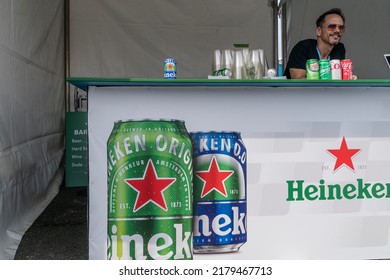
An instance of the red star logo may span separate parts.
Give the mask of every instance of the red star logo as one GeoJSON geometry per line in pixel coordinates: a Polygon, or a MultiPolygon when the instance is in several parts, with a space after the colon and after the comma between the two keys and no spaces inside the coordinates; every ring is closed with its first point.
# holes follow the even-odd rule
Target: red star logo
{"type": "Polygon", "coordinates": [[[200,171],[196,172],[196,174],[201,180],[205,182],[202,192],[201,197],[205,196],[212,191],[215,190],[222,194],[222,195],[226,197],[227,195],[226,189],[224,183],[224,181],[234,173],[234,171],[221,171],[218,165],[217,161],[215,157],[212,157],[212,158],[211,162],[207,171],[200,171]]]}
{"type": "Polygon", "coordinates": [[[346,142],[345,138],[344,136],[341,144],[340,149],[328,149],[328,153],[329,151],[333,156],[337,158],[333,171],[335,171],[339,168],[344,164],[352,170],[355,171],[354,166],[352,162],[352,157],[356,155],[362,149],[349,149],[346,142]]]}
{"type": "Polygon", "coordinates": [[[143,176],[142,178],[125,179],[126,183],[137,192],[137,195],[134,208],[134,212],[138,211],[138,210],[144,206],[149,202],[153,203],[167,212],[167,208],[165,198],[162,192],[165,190],[175,182],[176,178],[159,178],[156,173],[152,160],[149,160],[143,176]]]}

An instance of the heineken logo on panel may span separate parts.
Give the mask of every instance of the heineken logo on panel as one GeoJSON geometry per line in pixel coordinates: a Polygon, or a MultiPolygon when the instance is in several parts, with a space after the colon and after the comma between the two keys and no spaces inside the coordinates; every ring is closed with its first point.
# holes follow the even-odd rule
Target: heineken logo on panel
{"type": "Polygon", "coordinates": [[[306,201],[345,200],[368,199],[386,199],[390,198],[390,182],[379,182],[365,179],[365,174],[368,168],[366,164],[357,164],[354,162],[360,162],[359,157],[363,151],[359,146],[343,137],[340,143],[331,146],[323,152],[334,162],[333,165],[326,165],[322,166],[324,178],[326,173],[327,179],[319,177],[317,182],[307,182],[304,178],[293,180],[287,180],[287,201],[306,201]],[[345,172],[349,175],[345,176],[347,181],[336,180],[341,177],[336,175],[340,172],[345,172]]]}

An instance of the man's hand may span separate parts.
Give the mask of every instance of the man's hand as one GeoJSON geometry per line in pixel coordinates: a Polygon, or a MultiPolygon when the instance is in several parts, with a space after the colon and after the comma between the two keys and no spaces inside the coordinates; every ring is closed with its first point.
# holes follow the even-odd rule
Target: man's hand
{"type": "Polygon", "coordinates": [[[295,68],[290,68],[290,73],[291,79],[306,79],[306,70],[295,68]]]}

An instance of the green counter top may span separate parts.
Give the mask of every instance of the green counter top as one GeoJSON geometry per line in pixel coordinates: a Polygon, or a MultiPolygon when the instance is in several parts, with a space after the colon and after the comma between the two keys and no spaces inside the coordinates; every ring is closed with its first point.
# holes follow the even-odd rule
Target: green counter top
{"type": "Polygon", "coordinates": [[[177,79],[173,80],[152,78],[104,78],[72,77],[66,79],[66,81],[78,88],[87,91],[89,86],[107,87],[110,86],[124,86],[128,87],[135,86],[160,87],[173,87],[177,86],[184,87],[194,87],[198,86],[207,87],[390,87],[390,79],[374,79],[342,80],[297,80],[275,79],[247,80],[210,79],[177,79]]]}

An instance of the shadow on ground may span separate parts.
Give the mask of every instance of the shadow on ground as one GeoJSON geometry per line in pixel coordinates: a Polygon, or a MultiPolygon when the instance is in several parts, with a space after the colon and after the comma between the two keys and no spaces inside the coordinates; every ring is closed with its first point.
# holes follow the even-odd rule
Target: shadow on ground
{"type": "Polygon", "coordinates": [[[15,256],[15,260],[84,260],[88,259],[88,242],[87,219],[88,215],[87,198],[87,187],[67,187],[61,186],[59,193],[37,219],[24,235],[19,246],[15,256]]]}

